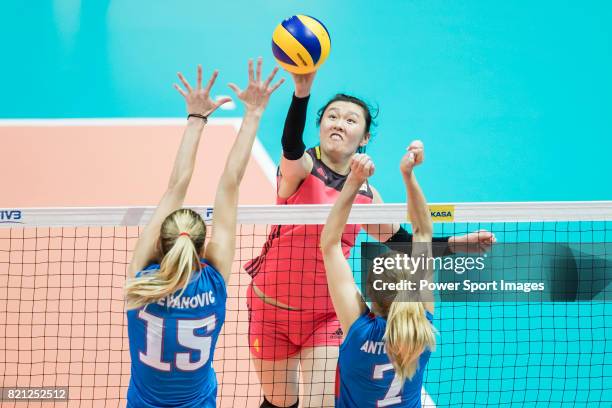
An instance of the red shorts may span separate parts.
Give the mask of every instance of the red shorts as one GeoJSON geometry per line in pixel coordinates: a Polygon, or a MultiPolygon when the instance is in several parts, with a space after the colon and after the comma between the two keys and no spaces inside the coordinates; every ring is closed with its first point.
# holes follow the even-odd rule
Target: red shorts
{"type": "Polygon", "coordinates": [[[252,355],[257,358],[267,360],[279,360],[286,359],[297,354],[304,348],[309,348],[319,346],[338,346],[342,343],[343,334],[335,312],[321,313],[306,312],[302,310],[288,310],[266,303],[255,293],[250,285],[247,291],[247,304],[249,311],[249,347],[252,355]]]}

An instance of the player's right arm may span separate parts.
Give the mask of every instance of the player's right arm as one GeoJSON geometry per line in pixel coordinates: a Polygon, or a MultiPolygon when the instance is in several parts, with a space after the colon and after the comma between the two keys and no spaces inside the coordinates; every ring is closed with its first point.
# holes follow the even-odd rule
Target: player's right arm
{"type": "Polygon", "coordinates": [[[291,74],[295,85],[295,90],[289,110],[286,118],[281,141],[283,151],[280,162],[280,174],[278,186],[278,193],[279,197],[286,198],[292,195],[298,188],[303,181],[311,172],[313,165],[312,159],[309,154],[305,153],[305,145],[303,141],[303,134],[306,121],[307,107],[311,89],[316,72],[308,74],[291,74]]]}
{"type": "MultiPolygon", "coordinates": [[[[143,269],[156,257],[158,240],[161,226],[165,218],[171,213],[181,208],[194,170],[197,151],[203,129],[206,121],[198,117],[190,117],[177,153],[168,185],[151,219],[137,241],[128,270],[128,278],[133,278],[137,272],[143,269]]],[[[175,84],[174,86],[181,95],[185,98],[188,114],[195,114],[207,117],[213,113],[216,109],[224,103],[231,101],[230,97],[214,101],[210,98],[210,91],[218,75],[217,70],[213,73],[206,87],[202,89],[202,68],[198,65],[196,90],[192,88],[181,73],[177,74],[186,90],[175,84]]]]}
{"type": "MultiPolygon", "coordinates": [[[[431,245],[433,230],[433,225],[430,212],[424,195],[414,173],[414,167],[422,163],[424,155],[424,147],[422,142],[417,140],[412,142],[408,148],[400,163],[400,168],[405,184],[407,195],[408,218],[412,225],[414,243],[411,255],[414,259],[424,255],[427,259],[432,257],[431,245]]],[[[424,279],[429,281],[433,281],[433,270],[428,267],[430,262],[424,262],[425,267],[419,275],[424,279]]],[[[425,306],[428,310],[433,313],[433,298],[431,293],[425,294],[426,298],[425,306]]]]}
{"type": "Polygon", "coordinates": [[[210,241],[206,247],[205,257],[221,274],[227,283],[230,276],[235,250],[235,242],[237,210],[239,191],[239,187],[245,172],[261,117],[269,100],[270,95],[283,83],[282,79],[274,85],[270,85],[278,69],[276,67],[264,83],[261,79],[261,70],[262,62],[260,58],[257,63],[256,75],[253,71],[253,62],[249,59],[249,82],[247,88],[242,90],[234,84],[229,85],[245,106],[245,112],[241,127],[226,161],[225,167],[217,188],[213,212],[213,228],[210,241]]]}
{"type": "Polygon", "coordinates": [[[368,156],[364,154],[356,154],[351,160],[351,170],[341,192],[332,208],[322,232],[321,239],[321,245],[330,296],[343,331],[347,333],[352,325],[364,312],[366,307],[354,280],[352,271],[345,257],[342,249],[341,240],[355,197],[366,179],[374,173],[374,165],[368,156]]]}

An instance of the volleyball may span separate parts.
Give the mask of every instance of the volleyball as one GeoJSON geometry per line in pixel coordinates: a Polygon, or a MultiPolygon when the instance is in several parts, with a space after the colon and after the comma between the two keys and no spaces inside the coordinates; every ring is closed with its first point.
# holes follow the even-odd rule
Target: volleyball
{"type": "Polygon", "coordinates": [[[273,54],[279,65],[287,71],[298,74],[307,74],[315,71],[322,65],[329,55],[331,44],[329,33],[323,23],[313,17],[304,15],[295,15],[286,19],[275,28],[272,39],[272,48],[273,54]]]}

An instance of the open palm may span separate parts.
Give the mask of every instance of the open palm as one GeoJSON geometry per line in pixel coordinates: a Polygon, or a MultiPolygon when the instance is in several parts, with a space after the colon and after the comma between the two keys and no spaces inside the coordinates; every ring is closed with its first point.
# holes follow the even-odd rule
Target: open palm
{"type": "Polygon", "coordinates": [[[229,97],[223,98],[216,101],[210,98],[210,92],[215,81],[218,75],[218,71],[216,69],[213,73],[205,88],[202,88],[202,69],[201,65],[198,65],[197,72],[197,78],[196,89],[193,89],[185,78],[182,73],[178,72],[177,75],[179,79],[187,91],[183,90],[179,85],[174,84],[175,89],[183,96],[186,102],[188,114],[197,114],[207,117],[223,104],[232,100],[229,97]]]}
{"type": "Polygon", "coordinates": [[[285,81],[282,79],[272,86],[270,85],[278,70],[277,66],[263,83],[261,79],[262,60],[260,57],[257,62],[257,68],[255,73],[253,69],[253,61],[249,59],[248,68],[249,81],[247,87],[243,90],[239,88],[236,84],[230,82],[229,86],[236,94],[239,99],[244,103],[247,109],[251,109],[263,111],[267,105],[271,94],[285,81]]]}

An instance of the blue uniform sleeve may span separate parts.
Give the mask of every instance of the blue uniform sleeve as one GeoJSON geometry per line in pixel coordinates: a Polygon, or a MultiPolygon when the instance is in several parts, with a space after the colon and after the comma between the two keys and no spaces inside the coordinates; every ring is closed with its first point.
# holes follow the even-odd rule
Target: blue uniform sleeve
{"type": "Polygon", "coordinates": [[[368,323],[371,319],[370,314],[370,309],[366,307],[366,309],[362,315],[352,324],[349,330],[346,334],[342,343],[340,347],[340,351],[341,350],[346,347],[352,342],[359,341],[360,335],[363,335],[364,331],[363,329],[368,323]]]}
{"type": "Polygon", "coordinates": [[[227,288],[226,283],[223,277],[219,271],[211,264],[205,259],[201,259],[201,263],[205,266],[202,272],[207,274],[211,280],[215,288],[215,292],[217,292],[227,298],[227,288]]]}
{"type": "Polygon", "coordinates": [[[159,264],[151,264],[144,268],[143,270],[139,271],[135,274],[135,278],[139,278],[144,275],[147,275],[154,272],[155,271],[159,270],[159,264]]]}

